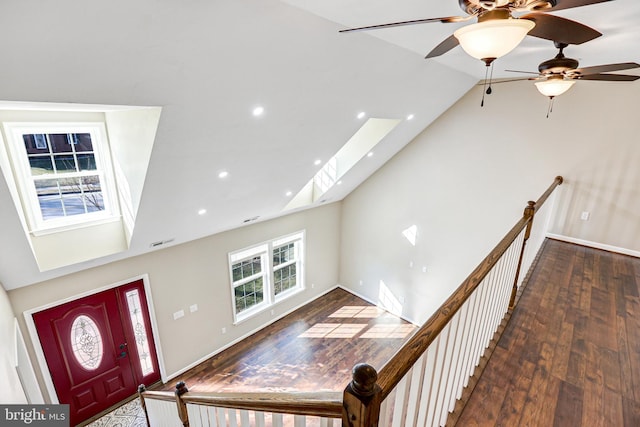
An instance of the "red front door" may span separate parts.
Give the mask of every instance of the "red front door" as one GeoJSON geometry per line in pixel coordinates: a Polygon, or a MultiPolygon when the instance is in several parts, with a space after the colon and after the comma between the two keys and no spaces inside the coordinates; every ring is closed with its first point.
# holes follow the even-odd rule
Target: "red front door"
{"type": "Polygon", "coordinates": [[[43,350],[60,403],[70,404],[71,424],[74,425],[91,417],[135,394],[138,383],[151,384],[159,379],[159,375],[142,280],[105,291],[36,313],[33,316],[43,350]]]}

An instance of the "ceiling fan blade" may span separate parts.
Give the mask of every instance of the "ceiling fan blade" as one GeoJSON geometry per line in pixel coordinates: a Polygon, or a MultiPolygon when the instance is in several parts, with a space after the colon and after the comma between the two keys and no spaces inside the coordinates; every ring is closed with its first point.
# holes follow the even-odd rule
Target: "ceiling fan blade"
{"type": "Polygon", "coordinates": [[[539,75],[539,73],[535,72],[524,71],[516,70],[505,70],[506,72],[523,73],[537,75],[539,75]]]}
{"type": "Polygon", "coordinates": [[[474,17],[476,15],[471,15],[467,17],[458,16],[435,18],[429,18],[404,21],[383,24],[366,26],[339,30],[340,33],[371,30],[379,29],[403,26],[426,23],[439,22],[446,23],[461,22],[466,21],[474,17]]]}
{"type": "Polygon", "coordinates": [[[574,70],[576,72],[584,75],[589,74],[597,74],[607,72],[625,70],[636,68],[640,68],[640,64],[635,63],[631,62],[626,63],[606,64],[604,65],[585,67],[574,70]]]}
{"type": "Polygon", "coordinates": [[[433,49],[424,57],[427,59],[439,56],[445,53],[459,45],[458,39],[452,34],[433,49]]]}
{"type": "Polygon", "coordinates": [[[557,4],[550,10],[554,11],[559,10],[571,8],[583,6],[600,3],[611,1],[612,0],[556,0],[557,4]]]}
{"type": "Polygon", "coordinates": [[[592,28],[572,20],[544,13],[538,13],[534,12],[523,16],[519,19],[527,19],[535,22],[535,27],[527,34],[532,36],[549,40],[556,42],[577,45],[595,39],[603,34],[592,28]]]}
{"type": "MultiPolygon", "coordinates": [[[[534,78],[528,78],[524,77],[526,78],[516,78],[498,79],[494,79],[490,81],[490,85],[496,84],[512,82],[530,80],[537,80],[534,78]]],[[[486,84],[486,80],[482,80],[476,85],[482,85],[486,84]]]]}
{"type": "Polygon", "coordinates": [[[606,81],[634,81],[640,78],[640,76],[632,75],[607,74],[606,74],[590,74],[586,75],[582,75],[576,78],[579,80],[606,81]]]}

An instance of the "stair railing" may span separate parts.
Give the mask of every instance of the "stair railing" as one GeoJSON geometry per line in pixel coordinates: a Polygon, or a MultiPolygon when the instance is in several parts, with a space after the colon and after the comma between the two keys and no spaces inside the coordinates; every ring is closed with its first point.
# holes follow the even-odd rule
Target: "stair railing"
{"type": "Polygon", "coordinates": [[[210,392],[189,392],[184,382],[178,382],[175,393],[164,391],[148,391],[141,385],[139,389],[140,400],[150,427],[175,427],[180,425],[195,427],[236,427],[263,426],[282,427],[286,426],[303,427],[307,426],[338,427],[342,413],[342,392],[243,392],[239,393],[229,392],[220,393],[210,392]]]}
{"type": "Polygon", "coordinates": [[[522,217],[445,302],[403,346],[379,372],[368,366],[354,368],[354,382],[356,369],[365,378],[358,381],[370,385],[365,393],[358,392],[363,387],[346,387],[344,394],[343,425],[353,427],[445,426],[449,415],[462,395],[505,317],[514,306],[519,285],[522,281],[521,272],[527,271],[533,259],[530,253],[536,253],[543,241],[544,227],[539,227],[537,234],[537,247],[532,247],[527,257],[526,247],[533,231],[534,217],[557,186],[562,184],[563,178],[558,176],[537,202],[529,201],[522,217]]]}
{"type": "Polygon", "coordinates": [[[443,426],[472,378],[479,376],[478,368],[485,352],[506,317],[517,302],[518,291],[524,279],[521,273],[528,270],[544,239],[544,227],[533,228],[535,215],[544,217],[539,212],[548,198],[564,180],[560,175],[536,202],[529,201],[522,217],[445,302],[403,346],[379,372],[367,364],[356,365],[352,372],[352,379],[343,392],[277,393],[190,393],[184,383],[178,383],[175,393],[163,391],[146,391],[142,385],[138,393],[150,427],[172,427],[179,425],[195,427],[308,426],[332,427],[340,422],[342,426],[365,427],[443,426]]]}

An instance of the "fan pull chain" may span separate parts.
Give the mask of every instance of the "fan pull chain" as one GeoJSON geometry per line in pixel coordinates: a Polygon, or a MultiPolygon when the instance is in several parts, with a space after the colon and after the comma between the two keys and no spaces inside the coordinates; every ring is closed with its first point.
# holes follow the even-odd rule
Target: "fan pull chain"
{"type": "Polygon", "coordinates": [[[483,91],[481,103],[481,107],[485,106],[484,105],[484,100],[486,91],[487,81],[487,77],[489,69],[489,64],[486,64],[485,75],[485,77],[483,87],[483,91]]]}
{"type": "Polygon", "coordinates": [[[552,113],[553,109],[554,97],[549,97],[549,104],[547,113],[546,118],[549,118],[550,113],[552,113]]]}
{"type": "Polygon", "coordinates": [[[491,82],[492,84],[492,78],[494,66],[494,62],[491,62],[491,67],[489,79],[488,87],[486,90],[486,94],[489,95],[492,93],[491,82]]]}
{"type": "Polygon", "coordinates": [[[484,102],[485,94],[489,95],[492,93],[491,84],[493,72],[493,60],[490,61],[492,62],[486,62],[485,77],[483,87],[483,93],[482,97],[481,106],[482,108],[484,106],[484,102]],[[490,75],[489,72],[489,66],[490,68],[490,75]],[[487,79],[488,74],[489,74],[489,78],[487,79]],[[488,88],[487,85],[487,81],[488,83],[488,88]]]}

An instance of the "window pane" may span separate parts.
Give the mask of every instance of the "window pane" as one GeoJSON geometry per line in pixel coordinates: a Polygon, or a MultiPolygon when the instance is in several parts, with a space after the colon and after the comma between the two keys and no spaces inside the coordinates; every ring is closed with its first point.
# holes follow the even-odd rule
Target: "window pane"
{"type": "Polygon", "coordinates": [[[261,257],[254,257],[252,261],[253,267],[253,273],[256,274],[261,273],[262,271],[262,266],[261,257]]]}
{"type": "Polygon", "coordinates": [[[80,215],[86,213],[84,201],[82,194],[72,194],[74,195],[64,196],[62,199],[64,205],[66,216],[80,215]]]}
{"type": "Polygon", "coordinates": [[[49,148],[47,143],[46,134],[23,134],[23,140],[25,144],[25,147],[27,154],[42,154],[49,153],[49,148]]]}
{"type": "Polygon", "coordinates": [[[273,255],[273,262],[274,266],[276,266],[286,262],[291,261],[295,259],[295,243],[292,242],[286,245],[274,248],[273,255]]]}
{"type": "Polygon", "coordinates": [[[243,261],[239,263],[233,265],[233,280],[234,282],[238,280],[252,276],[252,275],[261,273],[262,270],[261,265],[261,257],[259,256],[251,259],[243,261]]]}
{"type": "Polygon", "coordinates": [[[56,195],[48,195],[38,196],[38,199],[42,216],[45,221],[50,219],[62,217],[64,216],[64,211],[61,199],[59,195],[55,194],[56,195]]]}
{"type": "Polygon", "coordinates": [[[248,277],[254,274],[253,273],[252,263],[247,261],[244,261],[242,264],[242,277],[248,277]]]}
{"type": "Polygon", "coordinates": [[[29,161],[31,169],[31,175],[40,175],[53,172],[53,164],[50,156],[29,156],[29,161]]]}
{"type": "Polygon", "coordinates": [[[104,210],[104,206],[103,193],[102,194],[99,178],[98,176],[90,176],[81,178],[82,188],[82,193],[85,200],[86,207],[88,212],[92,212],[100,210],[104,210]]]}
{"type": "Polygon", "coordinates": [[[275,296],[285,291],[297,287],[297,276],[296,274],[297,268],[295,263],[286,266],[274,271],[274,288],[275,296]]]}
{"type": "Polygon", "coordinates": [[[91,136],[89,133],[79,133],[75,134],[70,134],[70,138],[74,141],[75,149],[76,152],[82,152],[93,151],[91,136]]]}
{"type": "Polygon", "coordinates": [[[239,264],[234,264],[232,267],[232,280],[235,282],[241,279],[242,278],[242,274],[241,263],[237,263],[239,264]]]}
{"type": "Polygon", "coordinates": [[[95,158],[93,154],[79,154],[77,155],[78,167],[80,171],[83,171],[92,170],[96,170],[96,163],[95,158]]]}
{"type": "Polygon", "coordinates": [[[72,152],[73,148],[68,139],[67,134],[48,134],[49,138],[52,148],[53,153],[65,153],[72,152]]]}
{"type": "Polygon", "coordinates": [[[44,179],[42,180],[36,180],[35,185],[36,191],[38,196],[53,195],[59,195],[58,180],[56,179],[44,179]]]}
{"type": "Polygon", "coordinates": [[[68,172],[76,172],[76,165],[75,160],[73,155],[55,155],[54,159],[57,172],[61,173],[68,172]]]}
{"type": "Polygon", "coordinates": [[[263,281],[261,277],[238,286],[234,289],[236,308],[236,313],[239,313],[263,302],[264,298],[263,281]]]}

